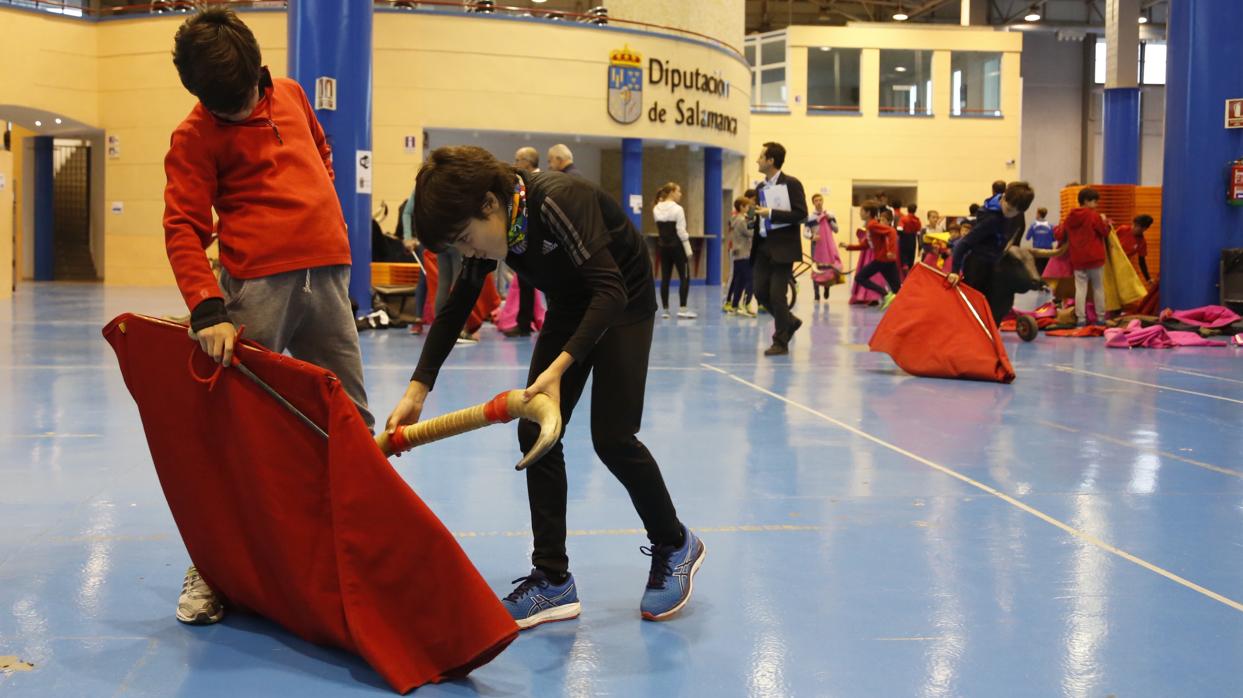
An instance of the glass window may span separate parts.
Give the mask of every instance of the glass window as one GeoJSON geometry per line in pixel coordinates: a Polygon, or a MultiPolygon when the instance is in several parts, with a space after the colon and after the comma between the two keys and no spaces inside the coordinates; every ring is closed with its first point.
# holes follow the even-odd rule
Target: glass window
{"type": "Polygon", "coordinates": [[[769,68],[760,72],[760,104],[771,106],[784,106],[787,100],[786,93],[786,82],[785,67],[769,68]]]}
{"type": "Polygon", "coordinates": [[[895,50],[881,49],[880,54],[880,83],[879,110],[882,115],[909,116],[930,116],[933,112],[931,97],[932,79],[932,50],[895,50]]]}
{"type": "Polygon", "coordinates": [[[786,75],[786,54],[787,50],[786,35],[783,31],[765,35],[747,36],[744,46],[746,57],[752,64],[752,109],[760,111],[787,111],[788,101],[786,75]]]}
{"type": "Polygon", "coordinates": [[[808,50],[807,108],[811,111],[831,111],[858,112],[860,105],[860,49],[837,49],[829,47],[813,47],[808,50]]]}
{"type": "Polygon", "coordinates": [[[785,63],[786,43],[783,36],[776,40],[771,40],[764,41],[761,45],[761,60],[764,65],[781,64],[785,63]]]}
{"type": "Polygon", "coordinates": [[[1000,98],[1001,86],[1001,66],[1002,54],[994,52],[956,52],[951,55],[951,114],[955,116],[1002,117],[1000,98]]]}
{"type": "Polygon", "coordinates": [[[1166,43],[1162,41],[1148,41],[1143,44],[1142,61],[1142,83],[1148,85],[1166,85],[1166,43]]]}

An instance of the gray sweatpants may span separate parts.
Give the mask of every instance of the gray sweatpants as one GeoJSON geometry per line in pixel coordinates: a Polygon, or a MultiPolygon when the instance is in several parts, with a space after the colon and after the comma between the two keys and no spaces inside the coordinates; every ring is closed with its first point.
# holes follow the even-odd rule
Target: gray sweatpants
{"type": "Polygon", "coordinates": [[[356,405],[366,425],[372,429],[375,420],[367,405],[358,335],[348,293],[350,267],[342,265],[299,270],[245,280],[232,278],[225,269],[221,270],[220,285],[226,296],[226,308],[234,325],[245,325],[244,338],[253,340],[278,353],[287,351],[293,357],[333,372],[341,382],[346,393],[356,405]]]}
{"type": "Polygon", "coordinates": [[[1096,315],[1100,324],[1104,324],[1106,305],[1104,284],[1103,267],[1089,270],[1074,270],[1074,277],[1076,285],[1075,308],[1078,324],[1086,324],[1086,306],[1089,284],[1091,288],[1096,315]]]}

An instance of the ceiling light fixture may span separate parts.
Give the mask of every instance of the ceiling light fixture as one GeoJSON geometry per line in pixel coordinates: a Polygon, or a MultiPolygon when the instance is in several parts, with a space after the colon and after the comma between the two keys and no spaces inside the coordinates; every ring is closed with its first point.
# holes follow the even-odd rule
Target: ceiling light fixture
{"type": "Polygon", "coordinates": [[[36,127],[42,127],[42,121],[38,120],[36,120],[35,123],[36,127]]]}
{"type": "Polygon", "coordinates": [[[1025,15],[1024,20],[1028,22],[1037,22],[1041,20],[1042,16],[1038,11],[1034,10],[1025,15]]]}
{"type": "Polygon", "coordinates": [[[1145,15],[1141,15],[1138,19],[1138,23],[1141,24],[1146,24],[1149,22],[1149,18],[1145,15]]]}
{"type": "Polygon", "coordinates": [[[55,118],[54,120],[57,125],[59,125],[63,123],[61,118],[55,118]]]}
{"type": "Polygon", "coordinates": [[[907,68],[904,66],[899,66],[895,68],[896,73],[897,72],[906,72],[907,68]]]}
{"type": "Polygon", "coordinates": [[[819,50],[823,52],[827,52],[831,50],[831,47],[824,46],[820,46],[822,47],[819,47],[819,50]]]}
{"type": "Polygon", "coordinates": [[[901,22],[909,20],[909,16],[899,8],[899,9],[892,17],[893,20],[901,22]]]}

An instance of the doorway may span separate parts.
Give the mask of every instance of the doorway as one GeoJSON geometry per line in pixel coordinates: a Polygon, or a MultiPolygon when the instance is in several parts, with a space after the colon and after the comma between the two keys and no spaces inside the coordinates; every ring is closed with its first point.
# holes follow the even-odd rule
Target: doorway
{"type": "Polygon", "coordinates": [[[53,168],[52,203],[53,215],[53,279],[58,280],[93,281],[99,279],[91,248],[91,162],[92,154],[90,143],[85,140],[56,138],[53,142],[52,154],[53,168]]]}

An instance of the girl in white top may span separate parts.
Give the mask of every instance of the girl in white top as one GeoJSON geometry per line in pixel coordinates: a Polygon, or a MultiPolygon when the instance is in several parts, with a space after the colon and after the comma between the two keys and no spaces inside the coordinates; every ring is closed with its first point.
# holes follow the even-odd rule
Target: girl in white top
{"type": "Polygon", "coordinates": [[[680,308],[678,318],[693,319],[698,315],[687,307],[690,283],[689,266],[691,251],[684,210],[680,205],[682,190],[678,184],[669,181],[656,192],[656,202],[653,213],[658,228],[661,264],[661,287],[662,317],[669,318],[668,300],[672,273],[675,266],[678,272],[680,308]]]}

